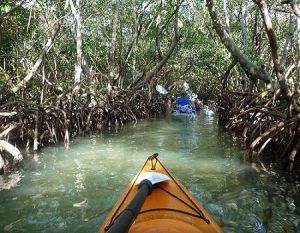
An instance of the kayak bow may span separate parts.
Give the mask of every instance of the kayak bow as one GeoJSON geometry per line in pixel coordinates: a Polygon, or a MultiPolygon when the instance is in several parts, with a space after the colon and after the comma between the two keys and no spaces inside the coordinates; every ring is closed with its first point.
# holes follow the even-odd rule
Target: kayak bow
{"type": "Polygon", "coordinates": [[[222,230],[215,221],[203,207],[195,198],[178,180],[174,175],[169,172],[157,158],[158,154],[154,154],[147,159],[144,165],[125,190],[112,209],[104,221],[98,233],[164,233],[178,233],[182,232],[195,233],[222,233],[222,230]]]}

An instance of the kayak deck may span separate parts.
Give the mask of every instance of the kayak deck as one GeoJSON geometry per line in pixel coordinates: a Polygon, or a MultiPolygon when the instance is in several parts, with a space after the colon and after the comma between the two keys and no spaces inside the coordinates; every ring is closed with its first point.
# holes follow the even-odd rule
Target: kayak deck
{"type": "Polygon", "coordinates": [[[192,120],[196,119],[196,112],[194,111],[187,113],[183,113],[178,110],[172,110],[171,115],[172,118],[175,119],[187,119],[192,120]]]}
{"type": "Polygon", "coordinates": [[[171,233],[187,232],[192,233],[216,233],[223,232],[216,222],[212,218],[209,214],[192,195],[178,180],[175,176],[170,173],[156,157],[150,156],[142,168],[125,190],[103,223],[99,231],[99,233],[107,232],[112,224],[117,221],[118,217],[134,197],[138,190],[138,181],[140,176],[145,173],[154,171],[168,176],[170,180],[163,182],[154,185],[152,192],[147,197],[137,217],[128,232],[133,233],[158,233],[162,232],[171,233]]]}

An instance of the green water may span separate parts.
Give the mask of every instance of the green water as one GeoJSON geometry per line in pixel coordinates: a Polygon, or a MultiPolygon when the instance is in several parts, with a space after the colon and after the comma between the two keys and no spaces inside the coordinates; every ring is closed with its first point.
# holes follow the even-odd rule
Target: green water
{"type": "Polygon", "coordinates": [[[201,112],[196,121],[173,121],[169,119],[149,120],[98,135],[74,139],[69,150],[65,150],[62,144],[45,148],[42,153],[32,159],[26,159],[18,170],[8,176],[0,176],[0,232],[96,232],[104,218],[124,188],[142,165],[147,157],[155,152],[159,153],[160,160],[173,172],[207,209],[226,232],[300,232],[299,197],[299,184],[289,182],[281,176],[274,172],[261,172],[243,160],[243,153],[239,146],[239,141],[224,133],[217,125],[217,119],[205,117],[201,112]]]}

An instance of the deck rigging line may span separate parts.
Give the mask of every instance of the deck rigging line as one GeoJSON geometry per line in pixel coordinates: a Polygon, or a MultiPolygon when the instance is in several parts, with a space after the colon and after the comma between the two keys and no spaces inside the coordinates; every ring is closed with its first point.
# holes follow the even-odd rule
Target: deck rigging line
{"type": "Polygon", "coordinates": [[[139,212],[139,214],[141,214],[153,211],[172,211],[181,213],[195,217],[198,217],[203,220],[208,224],[210,224],[210,220],[206,218],[204,214],[198,207],[195,203],[186,193],[165,167],[164,166],[157,157],[159,157],[157,153],[154,154],[150,156],[149,156],[147,160],[132,183],[128,191],[120,204],[117,209],[114,213],[111,219],[109,224],[105,227],[105,231],[108,231],[115,222],[124,211],[131,211],[130,209],[126,208],[116,215],[116,214],[120,209],[123,205],[130,192],[134,186],[138,178],[146,165],[148,160],[151,160],[151,170],[156,170],[156,166],[157,162],[161,165],[168,175],[184,194],[187,198],[193,205],[193,206],[189,204],[185,201],[178,197],[174,194],[167,190],[159,186],[156,187],[167,193],[181,202],[195,212],[197,214],[195,214],[177,209],[167,208],[158,208],[150,209],[139,212]]]}

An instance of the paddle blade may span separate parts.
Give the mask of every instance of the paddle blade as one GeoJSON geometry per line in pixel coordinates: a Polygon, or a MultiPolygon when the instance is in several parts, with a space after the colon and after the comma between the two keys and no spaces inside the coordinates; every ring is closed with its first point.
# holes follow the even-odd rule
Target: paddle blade
{"type": "Polygon", "coordinates": [[[184,82],[183,84],[183,88],[186,92],[189,88],[189,86],[187,82],[184,82]]]}
{"type": "Polygon", "coordinates": [[[170,177],[164,174],[156,172],[146,172],[142,173],[139,177],[137,181],[138,183],[138,185],[141,181],[146,179],[150,181],[152,184],[153,185],[157,183],[163,182],[171,179],[170,178],[170,177]]]}
{"type": "Polygon", "coordinates": [[[160,92],[159,93],[164,95],[168,93],[168,92],[164,87],[160,85],[156,85],[156,91],[160,92]]]}

